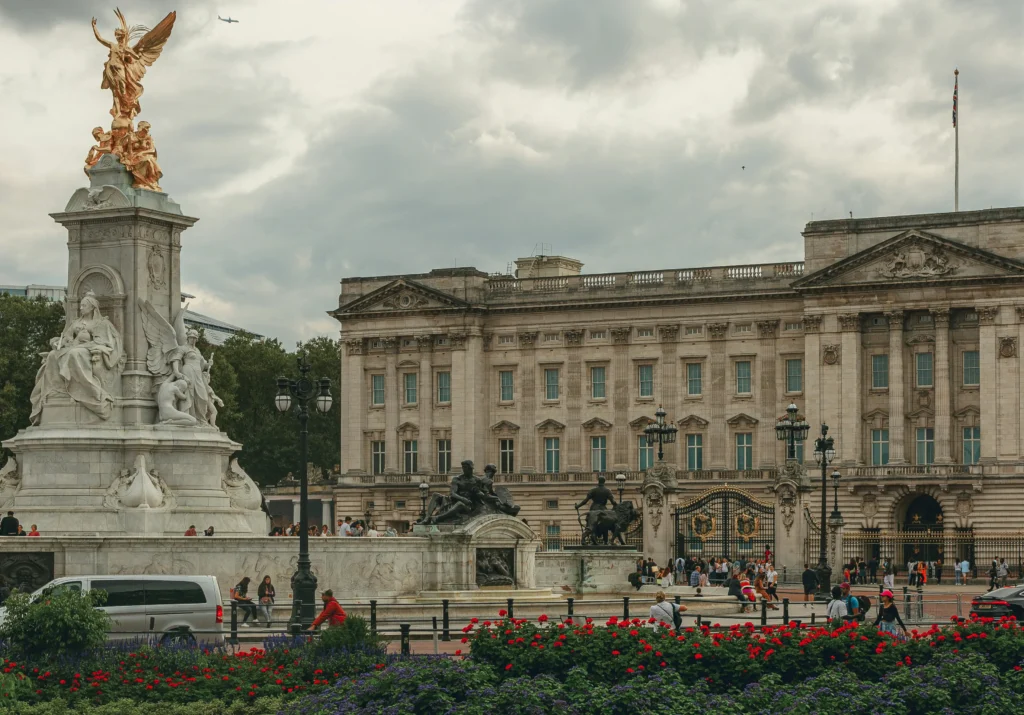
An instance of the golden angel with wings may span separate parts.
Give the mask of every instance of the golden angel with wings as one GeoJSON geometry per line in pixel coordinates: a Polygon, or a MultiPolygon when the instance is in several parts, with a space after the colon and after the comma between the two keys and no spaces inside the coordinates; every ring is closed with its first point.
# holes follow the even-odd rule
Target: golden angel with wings
{"type": "Polygon", "coordinates": [[[92,24],[95,36],[100,43],[109,49],[109,56],[104,66],[102,89],[110,89],[113,95],[113,106],[110,112],[115,119],[115,126],[122,117],[130,123],[141,110],[139,100],[144,90],[141,83],[146,71],[159,57],[170,35],[177,14],[172,10],[153,30],[141,25],[129,26],[120,10],[116,8],[115,13],[121,25],[114,32],[115,42],[110,42],[102,37],[97,28],[97,20],[93,17],[92,24]],[[129,44],[137,39],[134,45],[129,44]]]}

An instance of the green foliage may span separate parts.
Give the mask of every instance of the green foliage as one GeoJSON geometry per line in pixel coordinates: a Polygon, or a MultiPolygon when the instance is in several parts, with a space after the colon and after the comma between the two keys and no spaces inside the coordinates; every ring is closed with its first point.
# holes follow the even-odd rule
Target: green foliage
{"type": "Polygon", "coordinates": [[[387,642],[382,638],[371,631],[365,619],[357,615],[349,615],[341,626],[328,628],[322,632],[317,644],[318,651],[340,650],[378,655],[383,656],[386,650],[387,642]]]}
{"type": "Polygon", "coordinates": [[[43,596],[33,603],[29,594],[15,592],[5,601],[6,617],[0,627],[0,639],[16,656],[37,659],[54,657],[98,647],[105,643],[110,624],[107,614],[95,607],[105,603],[106,592],[92,591],[85,595],[65,588],[43,596]]]}
{"type": "Polygon", "coordinates": [[[7,439],[29,424],[30,398],[37,372],[40,365],[40,353],[49,351],[49,340],[60,335],[65,323],[63,305],[39,298],[30,300],[25,298],[0,294],[0,439],[7,439]]]}
{"type": "Polygon", "coordinates": [[[140,702],[136,700],[125,698],[99,705],[92,705],[82,702],[77,703],[72,707],[68,701],[61,699],[19,707],[16,712],[20,715],[63,715],[72,712],[82,715],[251,715],[286,711],[286,702],[283,698],[273,697],[258,697],[249,701],[233,701],[213,700],[193,702],[187,704],[162,702],[140,702]]]}

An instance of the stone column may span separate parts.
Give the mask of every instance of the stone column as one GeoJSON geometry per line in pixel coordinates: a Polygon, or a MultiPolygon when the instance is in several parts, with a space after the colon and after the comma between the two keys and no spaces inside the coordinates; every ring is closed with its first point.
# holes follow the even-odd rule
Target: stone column
{"type": "Polygon", "coordinates": [[[998,315],[998,306],[986,306],[977,308],[979,319],[980,406],[981,442],[981,462],[992,463],[997,461],[998,429],[998,399],[996,363],[997,357],[996,322],[998,315]]]}
{"type": "Polygon", "coordinates": [[[628,446],[629,438],[628,413],[630,401],[631,367],[629,363],[629,344],[632,328],[622,327],[610,329],[613,345],[612,377],[613,385],[613,431],[614,459],[611,468],[615,470],[629,470],[628,446]]]}
{"type": "Polygon", "coordinates": [[[537,395],[536,381],[538,368],[533,350],[538,336],[537,332],[518,333],[520,354],[518,379],[521,383],[519,397],[522,407],[521,411],[523,423],[519,432],[516,459],[520,466],[518,470],[524,473],[535,473],[543,470],[543,459],[538,449],[537,434],[537,417],[536,413],[537,395]]]}
{"type": "MultiPolygon", "coordinates": [[[[676,411],[678,403],[678,390],[679,380],[677,376],[679,359],[677,353],[678,344],[677,340],[679,329],[679,325],[663,325],[658,327],[659,336],[662,350],[660,384],[655,385],[655,393],[658,397],[657,401],[664,406],[669,413],[667,419],[671,421],[675,421],[685,416],[676,411]]],[[[664,445],[665,461],[674,464],[678,464],[679,443],[678,438],[675,444],[664,445]]],[[[630,451],[635,448],[631,443],[630,451]]]]}
{"type": "Polygon", "coordinates": [[[642,488],[642,498],[644,542],[644,554],[654,559],[657,564],[664,564],[671,559],[674,524],[664,483],[657,479],[651,479],[649,474],[642,488]]]}
{"type": "Polygon", "coordinates": [[[300,502],[297,498],[293,500],[293,515],[292,522],[296,524],[300,522],[301,517],[300,512],[300,502]]]}
{"type": "MultiPolygon", "coordinates": [[[[1019,410],[1017,423],[1018,427],[1018,442],[1020,450],[1020,457],[1024,459],[1024,369],[1018,369],[1018,381],[1015,389],[1021,397],[1019,404],[1019,410]]],[[[1018,337],[1017,348],[1019,356],[1020,347],[1024,345],[1024,306],[1017,306],[1016,313],[1019,324],[1017,327],[1018,337]]]]}
{"type": "Polygon", "coordinates": [[[321,508],[322,518],[321,525],[327,525],[333,535],[335,531],[336,527],[332,522],[331,506],[334,500],[332,499],[321,498],[321,508]]]}
{"type": "Polygon", "coordinates": [[[906,464],[905,451],[905,409],[904,405],[905,383],[903,360],[904,354],[904,313],[901,309],[884,313],[888,321],[890,343],[889,348],[889,464],[906,464]]]}
{"type": "Polygon", "coordinates": [[[838,315],[841,332],[841,419],[839,439],[841,464],[848,466],[863,464],[862,418],[861,349],[861,325],[859,313],[838,315]]]}
{"type": "Polygon", "coordinates": [[[433,437],[432,428],[432,420],[434,404],[436,399],[437,389],[433,382],[432,365],[432,357],[433,335],[421,335],[416,338],[419,350],[418,405],[419,432],[418,459],[419,470],[425,473],[432,473],[435,469],[436,444],[433,437]]]}
{"type": "Polygon", "coordinates": [[[386,351],[385,384],[385,442],[386,458],[385,473],[394,473],[403,471],[402,447],[397,432],[400,401],[403,399],[402,386],[398,384],[397,371],[397,348],[398,340],[394,337],[386,337],[381,340],[386,351]]]}
{"type": "Polygon", "coordinates": [[[566,400],[567,410],[567,448],[565,454],[567,467],[565,471],[572,472],[584,471],[585,460],[582,433],[582,423],[581,412],[583,372],[580,346],[583,338],[583,331],[573,329],[564,331],[565,342],[568,347],[566,400]]]}
{"type": "Polygon", "coordinates": [[[951,413],[952,409],[950,381],[951,377],[949,347],[949,329],[950,311],[945,308],[930,310],[935,330],[934,377],[935,416],[934,420],[935,438],[935,462],[939,464],[947,464],[952,462],[951,451],[951,413]]]}
{"type": "Polygon", "coordinates": [[[342,410],[341,421],[341,444],[340,463],[343,471],[354,472],[367,471],[364,462],[366,447],[363,434],[366,422],[368,384],[364,373],[363,356],[364,351],[363,338],[345,340],[345,356],[338,402],[338,409],[342,410]]]}
{"type": "Polygon", "coordinates": [[[763,320],[757,322],[760,343],[758,359],[760,367],[760,381],[758,399],[759,405],[758,424],[756,428],[757,436],[757,458],[762,469],[775,467],[777,460],[777,439],[775,433],[775,414],[781,412],[777,394],[777,363],[776,342],[779,320],[763,320]]]}
{"type": "MultiPolygon", "coordinates": [[[[456,463],[469,459],[479,463],[481,455],[477,456],[477,450],[482,434],[478,428],[476,416],[479,397],[480,366],[482,353],[482,343],[479,337],[453,333],[448,335],[452,353],[452,375],[453,391],[458,385],[459,400],[453,394],[452,411],[452,460],[456,463]]],[[[486,429],[488,425],[479,425],[480,429],[486,429]]]]}
{"type": "Polygon", "coordinates": [[[813,314],[803,315],[803,325],[805,336],[805,347],[804,360],[805,376],[804,395],[806,419],[810,426],[807,445],[804,446],[806,455],[813,450],[813,441],[820,433],[820,426],[823,416],[821,405],[823,394],[821,387],[821,338],[820,334],[822,319],[821,315],[813,314]]]}
{"type": "Polygon", "coordinates": [[[711,419],[708,428],[710,452],[709,468],[723,470],[727,468],[728,443],[728,432],[725,420],[725,405],[729,387],[727,386],[726,341],[728,322],[708,323],[708,331],[711,341],[711,357],[710,361],[711,383],[710,397],[711,401],[711,419]]]}

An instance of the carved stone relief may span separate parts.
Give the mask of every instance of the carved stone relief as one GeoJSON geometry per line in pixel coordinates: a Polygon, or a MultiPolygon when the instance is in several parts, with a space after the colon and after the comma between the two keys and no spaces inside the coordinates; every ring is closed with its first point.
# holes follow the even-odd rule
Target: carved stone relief
{"type": "Polygon", "coordinates": [[[345,341],[346,350],[349,355],[362,355],[364,347],[363,344],[363,339],[359,338],[360,339],[350,339],[345,341]]]}
{"type": "Polygon", "coordinates": [[[563,332],[565,339],[567,345],[575,347],[581,345],[584,332],[581,330],[568,329],[563,332]]]}
{"type": "Polygon", "coordinates": [[[172,508],[177,504],[168,486],[155,469],[149,469],[144,455],[140,454],[136,456],[133,470],[122,469],[107,490],[103,503],[104,508],[119,510],[141,508],[139,509],[172,508]]]}
{"type": "Polygon", "coordinates": [[[534,347],[538,336],[538,332],[535,331],[531,332],[524,332],[518,333],[518,338],[520,347],[525,348],[529,348],[534,347]]]}
{"type": "Polygon", "coordinates": [[[841,314],[838,316],[840,327],[842,331],[856,331],[860,329],[860,317],[859,313],[851,313],[849,314],[841,314]]]}
{"type": "Polygon", "coordinates": [[[709,323],[707,327],[709,335],[712,340],[721,340],[725,338],[727,334],[729,324],[726,322],[720,322],[716,323],[709,323]]]}
{"type": "Polygon", "coordinates": [[[920,243],[912,243],[897,252],[886,260],[878,269],[878,275],[885,278],[924,278],[939,277],[955,274],[959,268],[959,262],[955,259],[949,257],[941,247],[920,243]]]}
{"type": "Polygon", "coordinates": [[[867,493],[863,495],[862,500],[861,510],[865,517],[870,518],[874,517],[878,511],[877,496],[873,493],[867,493]]]}
{"type": "Polygon", "coordinates": [[[21,476],[17,461],[14,456],[11,456],[0,470],[0,509],[6,508],[13,503],[14,498],[21,487],[21,476]]]}
{"type": "Polygon", "coordinates": [[[664,326],[658,326],[659,337],[662,342],[672,342],[676,340],[678,335],[679,329],[679,325],[666,325],[664,326]]]}
{"type": "Polygon", "coordinates": [[[609,329],[614,344],[623,344],[628,343],[632,332],[632,329],[628,327],[618,327],[609,329]]]}
{"type": "Polygon", "coordinates": [[[166,288],[166,263],[165,258],[160,248],[154,246],[150,248],[148,253],[147,266],[150,288],[157,290],[162,290],[166,288]]]}
{"type": "Polygon", "coordinates": [[[14,553],[0,554],[0,574],[9,589],[17,588],[21,592],[30,593],[52,581],[54,577],[54,554],[50,552],[34,552],[30,553],[14,553]]]}
{"type": "Polygon", "coordinates": [[[840,363],[841,351],[841,346],[834,344],[828,344],[823,346],[822,351],[822,360],[825,365],[835,365],[840,363]]]}
{"type": "Polygon", "coordinates": [[[760,339],[765,339],[776,338],[779,324],[779,320],[762,320],[756,322],[760,339]]]}
{"type": "MultiPolygon", "coordinates": [[[[230,503],[233,508],[256,511],[260,509],[262,504],[262,494],[255,483],[238,463],[237,458],[231,457],[228,468],[222,480],[222,487],[228,494],[230,498],[230,503]]],[[[315,471],[317,476],[322,477],[322,471],[308,464],[307,471],[315,471]]],[[[321,477],[318,481],[323,481],[321,477]]]]}
{"type": "Polygon", "coordinates": [[[956,513],[960,516],[966,518],[973,512],[973,499],[971,493],[963,490],[957,497],[955,508],[956,513]]]}
{"type": "Polygon", "coordinates": [[[990,325],[994,324],[999,310],[997,306],[983,306],[976,309],[978,315],[979,323],[983,325],[990,325]]]}
{"type": "Polygon", "coordinates": [[[802,319],[804,331],[808,333],[819,332],[822,324],[822,315],[810,314],[812,315],[804,315],[802,319]]]}
{"type": "Polygon", "coordinates": [[[476,586],[509,586],[514,585],[515,560],[515,548],[476,548],[476,586]]]}
{"type": "Polygon", "coordinates": [[[1017,338],[1015,337],[1007,336],[998,338],[1000,342],[999,351],[1000,358],[1012,358],[1017,356],[1017,338]]]}
{"type": "Polygon", "coordinates": [[[782,517],[782,522],[785,529],[787,537],[791,535],[791,530],[795,522],[796,506],[796,493],[793,487],[788,484],[784,484],[779,489],[777,493],[779,502],[779,510],[782,517]]]}
{"type": "Polygon", "coordinates": [[[644,490],[644,499],[654,536],[657,536],[662,519],[662,515],[664,504],[664,497],[662,489],[655,487],[644,490]]]}

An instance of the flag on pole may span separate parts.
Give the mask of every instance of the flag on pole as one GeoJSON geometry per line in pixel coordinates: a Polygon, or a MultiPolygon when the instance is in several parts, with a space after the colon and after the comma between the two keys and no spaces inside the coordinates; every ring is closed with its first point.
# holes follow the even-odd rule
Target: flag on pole
{"type": "Polygon", "coordinates": [[[954,129],[957,125],[958,101],[958,78],[956,78],[955,81],[953,97],[952,122],[954,129]]]}

